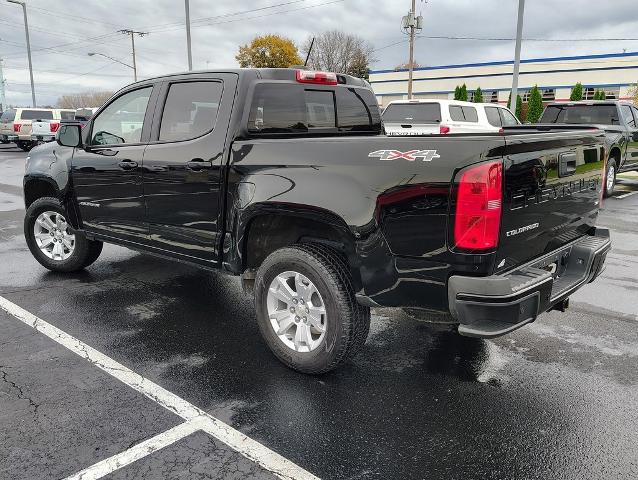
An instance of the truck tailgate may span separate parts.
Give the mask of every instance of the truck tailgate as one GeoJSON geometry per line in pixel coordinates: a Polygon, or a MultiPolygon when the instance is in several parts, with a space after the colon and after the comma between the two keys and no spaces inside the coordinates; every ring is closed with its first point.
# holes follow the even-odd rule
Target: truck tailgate
{"type": "Polygon", "coordinates": [[[603,133],[596,130],[582,131],[571,132],[554,132],[509,134],[505,136],[506,146],[504,152],[504,189],[502,217],[496,263],[496,272],[500,272],[522,264],[531,259],[556,249],[592,230],[596,220],[600,201],[605,158],[603,133]]]}

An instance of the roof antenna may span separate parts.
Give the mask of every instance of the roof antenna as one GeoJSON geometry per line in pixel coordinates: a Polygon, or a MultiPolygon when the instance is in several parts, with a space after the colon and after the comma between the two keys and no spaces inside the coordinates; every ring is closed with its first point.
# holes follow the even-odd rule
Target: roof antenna
{"type": "Polygon", "coordinates": [[[304,67],[306,67],[308,63],[310,55],[311,55],[312,49],[314,45],[315,39],[315,37],[313,37],[311,41],[311,42],[306,58],[304,63],[304,67]]]}

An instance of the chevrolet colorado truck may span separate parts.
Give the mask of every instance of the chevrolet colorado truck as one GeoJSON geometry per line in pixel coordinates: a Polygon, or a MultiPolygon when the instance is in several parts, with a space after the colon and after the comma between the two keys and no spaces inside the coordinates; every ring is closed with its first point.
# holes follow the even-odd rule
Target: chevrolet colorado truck
{"type": "Polygon", "coordinates": [[[607,162],[604,186],[604,197],[613,195],[617,174],[629,171],[638,171],[638,108],[630,102],[624,101],[580,101],[578,102],[557,102],[549,104],[544,111],[539,123],[544,124],[561,124],[572,125],[585,124],[594,125],[605,132],[605,147],[609,157],[607,162]]]}
{"type": "Polygon", "coordinates": [[[570,294],[597,277],[611,244],[608,230],[596,227],[606,156],[603,133],[591,127],[565,128],[542,132],[528,126],[506,128],[503,133],[386,137],[375,97],[366,81],[340,74],[290,69],[240,69],[212,72],[190,72],[141,81],[119,90],[86,125],[61,124],[55,141],[35,148],[27,161],[24,183],[26,241],[35,259],[48,269],[65,272],[80,270],[97,259],[105,242],[241,277],[246,294],[253,292],[257,321],[265,342],[283,363],[303,373],[322,373],[337,367],[362,347],[368,334],[371,306],[400,307],[429,310],[455,319],[460,334],[488,338],[511,332],[551,309],[565,309],[570,294]]]}

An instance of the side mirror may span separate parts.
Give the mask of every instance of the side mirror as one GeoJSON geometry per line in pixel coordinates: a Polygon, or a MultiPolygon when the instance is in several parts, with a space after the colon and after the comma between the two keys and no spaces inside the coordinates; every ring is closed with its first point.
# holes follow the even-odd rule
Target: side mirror
{"type": "Polygon", "coordinates": [[[81,124],[62,124],[59,128],[56,134],[56,140],[58,144],[62,146],[73,147],[82,147],[81,134],[81,124]]]}

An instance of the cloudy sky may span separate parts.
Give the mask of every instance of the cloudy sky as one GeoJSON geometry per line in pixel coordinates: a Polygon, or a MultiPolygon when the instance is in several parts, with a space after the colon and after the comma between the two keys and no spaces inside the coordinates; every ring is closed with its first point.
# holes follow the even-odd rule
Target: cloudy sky
{"type": "MultiPolygon", "coordinates": [[[[37,100],[39,105],[54,104],[61,94],[92,90],[115,90],[132,81],[132,70],[101,56],[88,56],[88,52],[98,52],[131,64],[130,38],[116,31],[126,28],[149,32],[147,36],[136,38],[138,76],[142,78],[183,70],[187,68],[184,22],[184,2],[180,0],[57,0],[27,0],[37,100]]],[[[392,68],[407,61],[408,50],[406,38],[400,30],[400,19],[409,9],[410,0],[190,0],[194,68],[200,69],[238,66],[234,57],[240,44],[248,43],[255,35],[270,33],[285,35],[300,45],[308,36],[330,29],[342,29],[362,36],[376,48],[374,69],[392,68]]],[[[523,58],[638,51],[638,28],[638,10],[635,0],[611,0],[590,6],[581,0],[526,0],[523,58]]],[[[422,65],[435,65],[512,59],[518,0],[417,0],[417,10],[424,16],[424,29],[416,43],[416,61],[422,65]]],[[[7,104],[27,105],[31,102],[22,13],[19,6],[0,0],[0,55],[4,60],[7,104]]]]}

